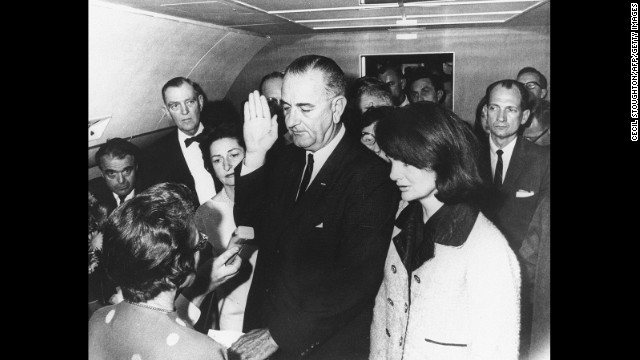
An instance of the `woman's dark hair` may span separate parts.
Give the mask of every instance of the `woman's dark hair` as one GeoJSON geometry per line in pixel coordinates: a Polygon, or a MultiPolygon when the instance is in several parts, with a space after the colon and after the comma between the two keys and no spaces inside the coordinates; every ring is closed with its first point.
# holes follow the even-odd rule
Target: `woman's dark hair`
{"type": "Polygon", "coordinates": [[[483,182],[478,169],[479,145],[469,125],[452,112],[442,105],[433,102],[423,101],[396,109],[383,119],[379,121],[376,130],[376,138],[379,145],[386,155],[392,158],[421,169],[429,169],[435,171],[437,193],[435,197],[440,201],[446,204],[454,204],[462,202],[475,203],[479,201],[479,197],[482,192],[483,182]]]}
{"type": "Polygon", "coordinates": [[[384,118],[389,117],[392,112],[394,111],[395,107],[393,106],[382,106],[378,107],[371,108],[364,112],[360,118],[360,124],[359,131],[366,127],[384,118]]]}
{"type": "Polygon", "coordinates": [[[103,227],[103,251],[101,261],[108,275],[122,290],[124,299],[136,302],[143,302],[155,298],[160,292],[176,289],[184,282],[189,274],[195,271],[195,260],[192,243],[197,231],[193,221],[196,199],[194,194],[186,185],[173,183],[163,183],[152,186],[114,210],[103,227]]]}
{"type": "Polygon", "coordinates": [[[228,122],[224,122],[212,129],[207,129],[203,132],[202,139],[199,143],[203,158],[205,168],[211,175],[216,183],[216,188],[221,185],[215,174],[211,161],[210,147],[213,142],[225,138],[231,138],[237,140],[239,145],[246,150],[246,146],[243,139],[243,124],[239,122],[234,122],[230,121],[228,122]]]}
{"type": "Polygon", "coordinates": [[[488,146],[488,142],[489,134],[484,130],[482,122],[483,109],[485,105],[487,105],[488,101],[487,97],[483,96],[476,107],[474,124],[473,125],[473,130],[476,136],[480,143],[484,146],[484,145],[488,146]]]}

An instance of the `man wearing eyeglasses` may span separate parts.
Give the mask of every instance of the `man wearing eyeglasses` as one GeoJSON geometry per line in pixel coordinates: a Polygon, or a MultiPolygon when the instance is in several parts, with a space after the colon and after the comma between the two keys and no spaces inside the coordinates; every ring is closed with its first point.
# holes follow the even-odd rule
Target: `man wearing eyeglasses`
{"type": "Polygon", "coordinates": [[[547,86],[547,80],[545,76],[540,72],[536,69],[532,67],[523,67],[518,73],[517,77],[517,81],[525,85],[530,94],[537,99],[545,99],[548,93],[547,86]]]}
{"type": "Polygon", "coordinates": [[[201,150],[198,145],[204,126],[201,121],[201,114],[204,104],[204,97],[202,91],[198,84],[189,79],[182,77],[177,77],[168,81],[162,88],[163,108],[165,114],[171,118],[176,128],[147,148],[146,153],[144,177],[145,182],[144,188],[163,182],[174,182],[184,184],[197,194],[199,205],[212,198],[216,193],[215,185],[212,176],[205,168],[201,150]]]}
{"type": "Polygon", "coordinates": [[[138,168],[139,150],[135,145],[121,138],[112,138],[100,147],[95,156],[95,160],[101,172],[102,176],[91,180],[89,183],[89,190],[96,198],[100,204],[106,207],[109,215],[118,205],[132,198],[136,193],[140,191],[140,186],[136,180],[138,168]]]}
{"type": "Polygon", "coordinates": [[[284,120],[284,116],[280,102],[281,100],[281,94],[284,75],[282,72],[276,71],[264,76],[261,81],[259,89],[260,89],[260,93],[266,97],[271,113],[277,115],[279,144],[281,146],[287,145],[293,142],[291,134],[289,134],[284,120]]]}

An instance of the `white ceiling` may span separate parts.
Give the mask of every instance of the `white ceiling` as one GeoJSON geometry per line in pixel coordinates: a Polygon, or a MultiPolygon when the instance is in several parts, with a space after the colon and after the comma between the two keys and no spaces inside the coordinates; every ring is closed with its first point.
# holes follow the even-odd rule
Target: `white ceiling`
{"type": "Polygon", "coordinates": [[[455,0],[405,1],[366,0],[376,4],[362,5],[360,0],[219,0],[212,1],[190,0],[102,0],[104,2],[176,17],[243,30],[262,35],[276,35],[330,32],[359,31],[386,31],[391,29],[467,27],[504,25],[509,26],[534,25],[549,25],[550,0],[455,0]],[[416,23],[398,24],[399,19],[416,23]]]}

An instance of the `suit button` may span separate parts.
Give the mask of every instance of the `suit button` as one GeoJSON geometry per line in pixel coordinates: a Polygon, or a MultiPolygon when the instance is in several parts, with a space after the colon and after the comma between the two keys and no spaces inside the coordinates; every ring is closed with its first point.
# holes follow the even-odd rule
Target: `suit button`
{"type": "Polygon", "coordinates": [[[388,337],[392,336],[391,335],[389,330],[388,329],[387,327],[385,330],[388,337]]]}
{"type": "Polygon", "coordinates": [[[393,273],[396,273],[396,267],[397,266],[393,265],[391,267],[393,273]]]}
{"type": "Polygon", "coordinates": [[[390,305],[393,306],[393,302],[389,297],[387,300],[390,305]]]}
{"type": "Polygon", "coordinates": [[[416,275],[414,275],[414,278],[417,283],[420,283],[421,282],[420,278],[416,275]]]}

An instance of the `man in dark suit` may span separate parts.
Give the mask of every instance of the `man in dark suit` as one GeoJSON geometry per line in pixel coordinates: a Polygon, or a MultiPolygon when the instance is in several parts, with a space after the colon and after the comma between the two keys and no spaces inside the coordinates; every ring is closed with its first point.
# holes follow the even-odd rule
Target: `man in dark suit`
{"type": "MultiPolygon", "coordinates": [[[[536,145],[519,135],[519,127],[526,123],[531,111],[532,101],[525,85],[515,80],[500,80],[490,85],[486,92],[487,103],[484,107],[490,132],[489,141],[489,150],[485,151],[484,172],[486,177],[493,185],[485,211],[488,216],[504,234],[514,252],[518,253],[536,210],[543,198],[550,197],[550,181],[549,148],[536,145]]],[[[527,288],[523,286],[521,297],[521,319],[520,354],[526,357],[531,332],[532,308],[527,288]]]]}
{"type": "MultiPolygon", "coordinates": [[[[112,138],[102,145],[95,154],[95,160],[101,172],[102,176],[89,181],[89,191],[95,198],[100,206],[106,208],[106,217],[120,204],[132,198],[142,190],[138,176],[140,152],[137,146],[121,138],[112,138]]],[[[100,307],[109,305],[116,290],[115,284],[105,275],[103,267],[97,265],[97,268],[89,274],[89,313],[91,314],[100,307]]]]}
{"type": "Polygon", "coordinates": [[[121,138],[111,138],[96,151],[95,158],[96,163],[100,169],[102,176],[91,180],[89,183],[89,191],[93,194],[100,204],[104,206],[109,214],[118,206],[123,202],[132,198],[136,193],[140,192],[141,188],[137,180],[138,164],[140,157],[140,152],[137,146],[121,138]]]}
{"type": "Polygon", "coordinates": [[[216,193],[214,181],[211,175],[205,168],[201,150],[198,145],[199,139],[198,135],[202,133],[204,127],[200,120],[200,116],[204,103],[204,98],[199,86],[189,79],[182,77],[177,77],[168,81],[162,88],[162,92],[165,114],[171,117],[177,128],[173,130],[150,146],[146,151],[144,179],[146,187],[163,182],[175,182],[184,184],[197,193],[198,199],[201,204],[212,198],[216,193]]]}
{"type": "Polygon", "coordinates": [[[487,214],[504,234],[515,252],[519,250],[534,213],[541,199],[549,195],[550,185],[549,149],[534,144],[522,138],[518,133],[519,127],[526,122],[530,114],[531,101],[529,93],[524,85],[514,80],[502,80],[489,85],[486,94],[488,102],[485,106],[490,133],[489,150],[485,152],[485,176],[493,185],[494,192],[490,196],[487,214]]]}
{"type": "Polygon", "coordinates": [[[286,124],[296,146],[287,146],[276,156],[265,159],[265,155],[277,138],[276,116],[271,117],[266,99],[257,92],[250,94],[244,109],[245,119],[244,134],[247,151],[245,159],[236,169],[236,193],[234,213],[237,225],[253,225],[260,249],[245,314],[244,330],[249,331],[229,348],[230,358],[238,355],[243,359],[288,359],[305,357],[311,359],[367,359],[369,350],[369,333],[375,297],[381,283],[398,200],[397,192],[389,178],[389,168],[378,158],[346,134],[340,118],[346,106],[344,74],[334,61],[323,56],[309,55],[297,59],[287,67],[282,88],[282,102],[286,124]]]}

